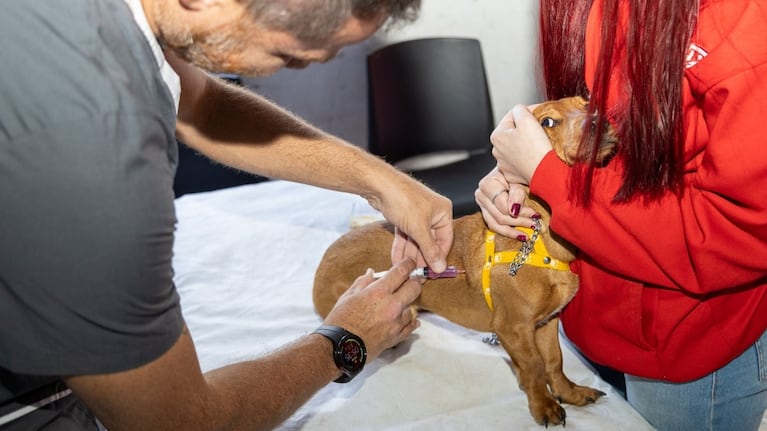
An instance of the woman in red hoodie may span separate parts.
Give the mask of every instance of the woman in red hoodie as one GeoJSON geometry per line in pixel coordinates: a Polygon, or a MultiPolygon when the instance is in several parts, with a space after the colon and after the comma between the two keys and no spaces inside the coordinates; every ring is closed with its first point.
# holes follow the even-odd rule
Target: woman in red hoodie
{"type": "Polygon", "coordinates": [[[626,373],[627,398],[657,429],[757,429],[767,405],[767,128],[767,0],[644,0],[541,0],[541,43],[546,97],[552,99],[579,94],[590,98],[590,109],[599,114],[593,129],[597,132],[609,121],[618,131],[620,142],[616,155],[605,168],[588,161],[570,168],[556,157],[545,134],[525,106],[517,106],[503,118],[491,137],[498,166],[481,181],[476,197],[490,228],[514,238],[523,233],[513,227],[532,225],[532,210],[522,207],[527,187],[552,207],[552,229],[581,249],[573,269],[580,277],[580,291],[561,314],[566,334],[590,360],[626,373]]]}

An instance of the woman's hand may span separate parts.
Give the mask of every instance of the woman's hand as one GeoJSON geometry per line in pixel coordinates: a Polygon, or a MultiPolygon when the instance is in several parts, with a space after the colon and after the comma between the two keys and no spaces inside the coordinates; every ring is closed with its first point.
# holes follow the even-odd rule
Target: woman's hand
{"type": "Polygon", "coordinates": [[[496,158],[498,170],[502,173],[506,180],[510,184],[528,185],[535,170],[547,153],[552,150],[552,146],[547,135],[528,107],[524,105],[517,105],[506,114],[492,133],[490,139],[493,146],[492,154],[496,158]]]}
{"type": "Polygon", "coordinates": [[[501,235],[525,241],[526,235],[514,227],[533,227],[534,219],[540,216],[535,211],[528,207],[524,206],[528,193],[527,187],[519,184],[510,184],[497,167],[479,181],[479,186],[475,193],[475,199],[481,210],[484,219],[490,229],[501,235]]]}
{"type": "Polygon", "coordinates": [[[530,109],[535,108],[517,104],[499,123],[491,135],[492,152],[497,161],[497,166],[481,180],[475,194],[475,199],[481,209],[484,218],[489,228],[502,235],[523,240],[527,239],[525,234],[514,227],[531,227],[534,223],[534,218],[539,217],[531,208],[525,206],[529,182],[539,163],[552,148],[550,141],[530,109]]]}

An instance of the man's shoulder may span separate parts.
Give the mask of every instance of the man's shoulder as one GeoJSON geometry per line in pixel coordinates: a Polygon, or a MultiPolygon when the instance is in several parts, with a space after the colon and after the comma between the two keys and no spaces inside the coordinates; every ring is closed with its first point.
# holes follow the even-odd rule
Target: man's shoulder
{"type": "Polygon", "coordinates": [[[29,126],[37,128],[68,121],[75,121],[105,113],[135,109],[153,110],[167,119],[168,127],[173,127],[175,112],[172,98],[164,85],[152,52],[123,0],[68,0],[48,2],[10,2],[0,18],[0,50],[4,57],[3,72],[0,76],[0,97],[4,102],[0,107],[0,138],[24,134],[29,126]]]}

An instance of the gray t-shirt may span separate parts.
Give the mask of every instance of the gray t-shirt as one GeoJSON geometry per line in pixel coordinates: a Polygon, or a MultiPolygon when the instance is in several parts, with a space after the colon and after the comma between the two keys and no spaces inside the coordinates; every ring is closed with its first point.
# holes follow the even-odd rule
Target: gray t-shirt
{"type": "MultiPolygon", "coordinates": [[[[155,58],[123,0],[16,0],[2,2],[0,21],[0,265],[0,368],[13,374],[49,376],[116,372],[136,367],[159,357],[177,340],[184,325],[171,267],[175,215],[172,186],[177,160],[174,101],[159,72],[155,58]]],[[[0,407],[14,391],[0,379],[0,407]]]]}

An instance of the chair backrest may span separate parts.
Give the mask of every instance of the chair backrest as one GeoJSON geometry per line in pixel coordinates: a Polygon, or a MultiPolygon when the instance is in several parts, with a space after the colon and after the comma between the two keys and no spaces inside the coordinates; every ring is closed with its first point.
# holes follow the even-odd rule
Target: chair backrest
{"type": "Polygon", "coordinates": [[[410,40],[382,47],[368,56],[369,138],[369,150],[393,163],[405,158],[434,152],[457,151],[490,151],[489,136],[495,126],[480,43],[477,39],[446,37],[410,40]]]}

